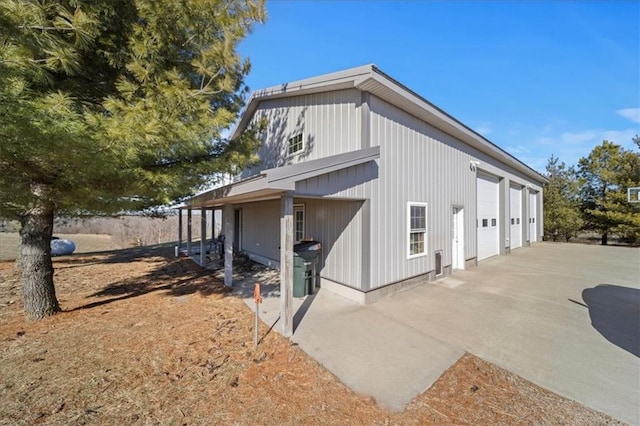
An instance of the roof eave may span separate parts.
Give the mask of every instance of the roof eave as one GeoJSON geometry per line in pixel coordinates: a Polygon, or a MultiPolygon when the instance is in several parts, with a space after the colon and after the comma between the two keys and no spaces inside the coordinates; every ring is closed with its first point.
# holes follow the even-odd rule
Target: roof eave
{"type": "Polygon", "coordinates": [[[510,166],[531,178],[542,183],[549,182],[545,177],[460,121],[380,70],[373,63],[359,67],[271,87],[253,92],[239,122],[233,129],[231,138],[237,137],[246,129],[260,102],[271,99],[344,89],[353,88],[372,93],[377,96],[407,112],[429,123],[435,127],[459,139],[465,143],[494,158],[510,166]],[[389,91],[385,96],[381,89],[385,89],[389,91]]]}
{"type": "MultiPolygon", "coordinates": [[[[387,87],[399,94],[413,104],[426,113],[431,119],[426,121],[449,134],[460,139],[464,142],[486,154],[513,167],[528,176],[543,183],[548,182],[548,179],[474,130],[399,82],[383,72],[374,65],[372,67],[373,75],[372,79],[377,83],[387,87]]],[[[356,87],[366,91],[367,81],[363,81],[356,87]]],[[[423,119],[426,117],[418,115],[418,117],[423,119]]]]}
{"type": "Polygon", "coordinates": [[[282,192],[295,192],[296,182],[377,160],[380,155],[380,147],[376,146],[299,163],[264,170],[259,174],[234,183],[199,194],[186,201],[187,208],[213,207],[235,202],[250,202],[279,197],[282,192]]]}

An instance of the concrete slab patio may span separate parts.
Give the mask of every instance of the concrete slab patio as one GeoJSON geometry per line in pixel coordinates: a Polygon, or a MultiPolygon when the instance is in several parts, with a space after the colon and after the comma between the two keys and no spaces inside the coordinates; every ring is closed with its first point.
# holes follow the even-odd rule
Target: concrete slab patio
{"type": "MultiPolygon", "coordinates": [[[[355,391],[373,396],[381,405],[399,411],[417,395],[425,390],[466,351],[515,373],[545,388],[631,424],[640,423],[640,250],[633,248],[541,243],[532,247],[515,250],[511,255],[489,259],[473,269],[456,272],[449,282],[428,283],[384,299],[373,305],[361,306],[323,290],[296,303],[300,306],[293,339],[302,349],[321,363],[355,391]]],[[[270,294],[276,300],[277,290],[270,294]]]]}

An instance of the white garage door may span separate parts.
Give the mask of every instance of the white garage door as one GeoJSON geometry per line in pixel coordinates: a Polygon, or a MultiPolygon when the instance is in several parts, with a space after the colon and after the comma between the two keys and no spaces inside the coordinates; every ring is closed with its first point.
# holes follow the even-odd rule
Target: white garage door
{"type": "Polygon", "coordinates": [[[514,249],[522,246],[522,196],[522,192],[520,188],[510,187],[510,248],[514,249]]]}
{"type": "Polygon", "coordinates": [[[498,179],[494,177],[479,174],[477,178],[477,229],[478,259],[479,261],[499,254],[499,228],[498,217],[498,179]]]}
{"type": "Polygon", "coordinates": [[[536,233],[537,227],[537,194],[532,192],[529,195],[529,231],[530,243],[533,243],[537,241],[537,231],[536,233]]]}

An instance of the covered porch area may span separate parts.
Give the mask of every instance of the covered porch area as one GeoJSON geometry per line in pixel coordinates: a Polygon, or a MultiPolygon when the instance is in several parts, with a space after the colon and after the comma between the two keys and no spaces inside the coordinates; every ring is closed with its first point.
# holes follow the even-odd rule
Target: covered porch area
{"type": "MultiPolygon", "coordinates": [[[[338,175],[348,169],[374,162],[379,156],[379,148],[375,147],[339,155],[266,170],[257,175],[226,186],[208,191],[190,199],[182,209],[187,211],[187,230],[186,247],[182,245],[183,236],[180,230],[178,250],[188,255],[204,267],[220,266],[225,285],[235,287],[241,283],[234,278],[234,253],[243,252],[242,241],[251,241],[253,250],[245,250],[257,261],[278,269],[277,276],[279,326],[284,336],[292,337],[294,326],[294,243],[301,238],[296,227],[297,212],[299,200],[319,200],[323,202],[327,200],[339,200],[356,214],[365,200],[361,197],[348,196],[338,193],[347,191],[351,185],[365,184],[375,176],[368,172],[354,178],[353,172],[350,181],[327,179],[335,188],[323,186],[311,191],[309,185],[299,185],[325,175],[338,175]],[[201,237],[197,245],[192,241],[194,210],[199,212],[201,237]],[[215,237],[216,216],[221,230],[221,238],[215,237]],[[252,217],[242,218],[243,207],[248,207],[245,212],[251,212],[252,217]],[[262,232],[266,234],[262,239],[249,237],[262,232]],[[259,245],[266,243],[270,246],[267,250],[259,245]],[[211,229],[211,239],[208,238],[208,229],[211,229]],[[270,212],[260,210],[268,206],[270,212]],[[212,218],[211,223],[207,223],[208,216],[212,218]],[[243,228],[243,223],[251,225],[243,228]]],[[[358,233],[353,235],[353,241],[361,234],[362,226],[350,224],[351,228],[357,228],[358,233]]],[[[275,292],[274,282],[265,290],[275,292]]],[[[342,215],[346,224],[352,220],[347,215],[342,215]]],[[[357,268],[358,275],[362,266],[359,260],[357,268]]],[[[181,210],[179,218],[182,224],[183,214],[181,210]]],[[[343,232],[338,226],[335,232],[343,232]]],[[[377,167],[368,167],[372,170],[377,171],[377,167]]],[[[331,222],[327,221],[327,226],[331,226],[331,222]]]]}

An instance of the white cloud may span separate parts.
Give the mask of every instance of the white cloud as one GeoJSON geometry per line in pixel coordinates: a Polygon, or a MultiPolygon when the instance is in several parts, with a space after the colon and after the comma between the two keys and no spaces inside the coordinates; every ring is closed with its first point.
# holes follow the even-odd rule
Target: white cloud
{"type": "Polygon", "coordinates": [[[617,114],[631,121],[636,123],[640,123],[640,108],[628,108],[624,109],[621,109],[616,111],[617,114]]]}
{"type": "Polygon", "coordinates": [[[538,157],[518,156],[517,158],[523,162],[528,166],[533,169],[541,173],[544,173],[548,161],[548,157],[546,158],[538,157]]]}
{"type": "Polygon", "coordinates": [[[594,130],[596,129],[573,132],[564,132],[556,136],[551,136],[547,135],[538,137],[535,141],[535,145],[541,145],[552,146],[559,149],[565,148],[578,150],[593,147],[600,144],[604,139],[626,147],[631,145],[632,138],[638,133],[638,129],[610,130],[594,130]]]}
{"type": "Polygon", "coordinates": [[[593,148],[601,144],[603,140],[608,140],[630,150],[637,149],[631,139],[640,132],[637,128],[617,129],[590,129],[552,133],[542,132],[532,134],[531,142],[510,146],[504,146],[507,151],[538,171],[543,171],[549,158],[553,155],[568,165],[576,165],[579,159],[588,155],[593,148]]]}
{"type": "Polygon", "coordinates": [[[564,127],[568,124],[566,120],[556,119],[555,119],[545,125],[541,128],[542,133],[549,133],[554,132],[559,128],[564,127]]]}
{"type": "Polygon", "coordinates": [[[610,141],[627,148],[628,150],[632,145],[632,140],[635,136],[639,134],[639,129],[627,129],[625,130],[610,130],[602,132],[602,140],[606,140],[610,141]]]}
{"type": "Polygon", "coordinates": [[[473,129],[478,133],[484,136],[485,136],[489,135],[492,131],[492,127],[491,127],[490,123],[483,123],[478,126],[477,126],[473,129]]]}
{"type": "Polygon", "coordinates": [[[516,155],[528,153],[530,152],[530,148],[526,146],[520,145],[516,146],[507,146],[506,149],[510,154],[516,155]]]}
{"type": "Polygon", "coordinates": [[[573,145],[580,145],[591,141],[597,137],[597,131],[593,130],[587,130],[580,132],[565,132],[560,135],[559,141],[564,144],[573,145]]]}
{"type": "Polygon", "coordinates": [[[522,161],[535,170],[544,171],[547,162],[552,155],[569,166],[576,166],[580,158],[588,156],[591,151],[605,140],[610,141],[632,151],[637,152],[637,146],[633,143],[633,139],[636,135],[640,135],[640,126],[630,124],[618,128],[614,127],[595,126],[584,128],[576,127],[570,123],[558,119],[535,125],[509,122],[504,125],[495,124],[492,140],[507,152],[522,161]]]}
{"type": "Polygon", "coordinates": [[[554,143],[555,143],[554,139],[550,137],[542,136],[544,137],[540,137],[537,142],[541,145],[550,145],[554,143]]]}

